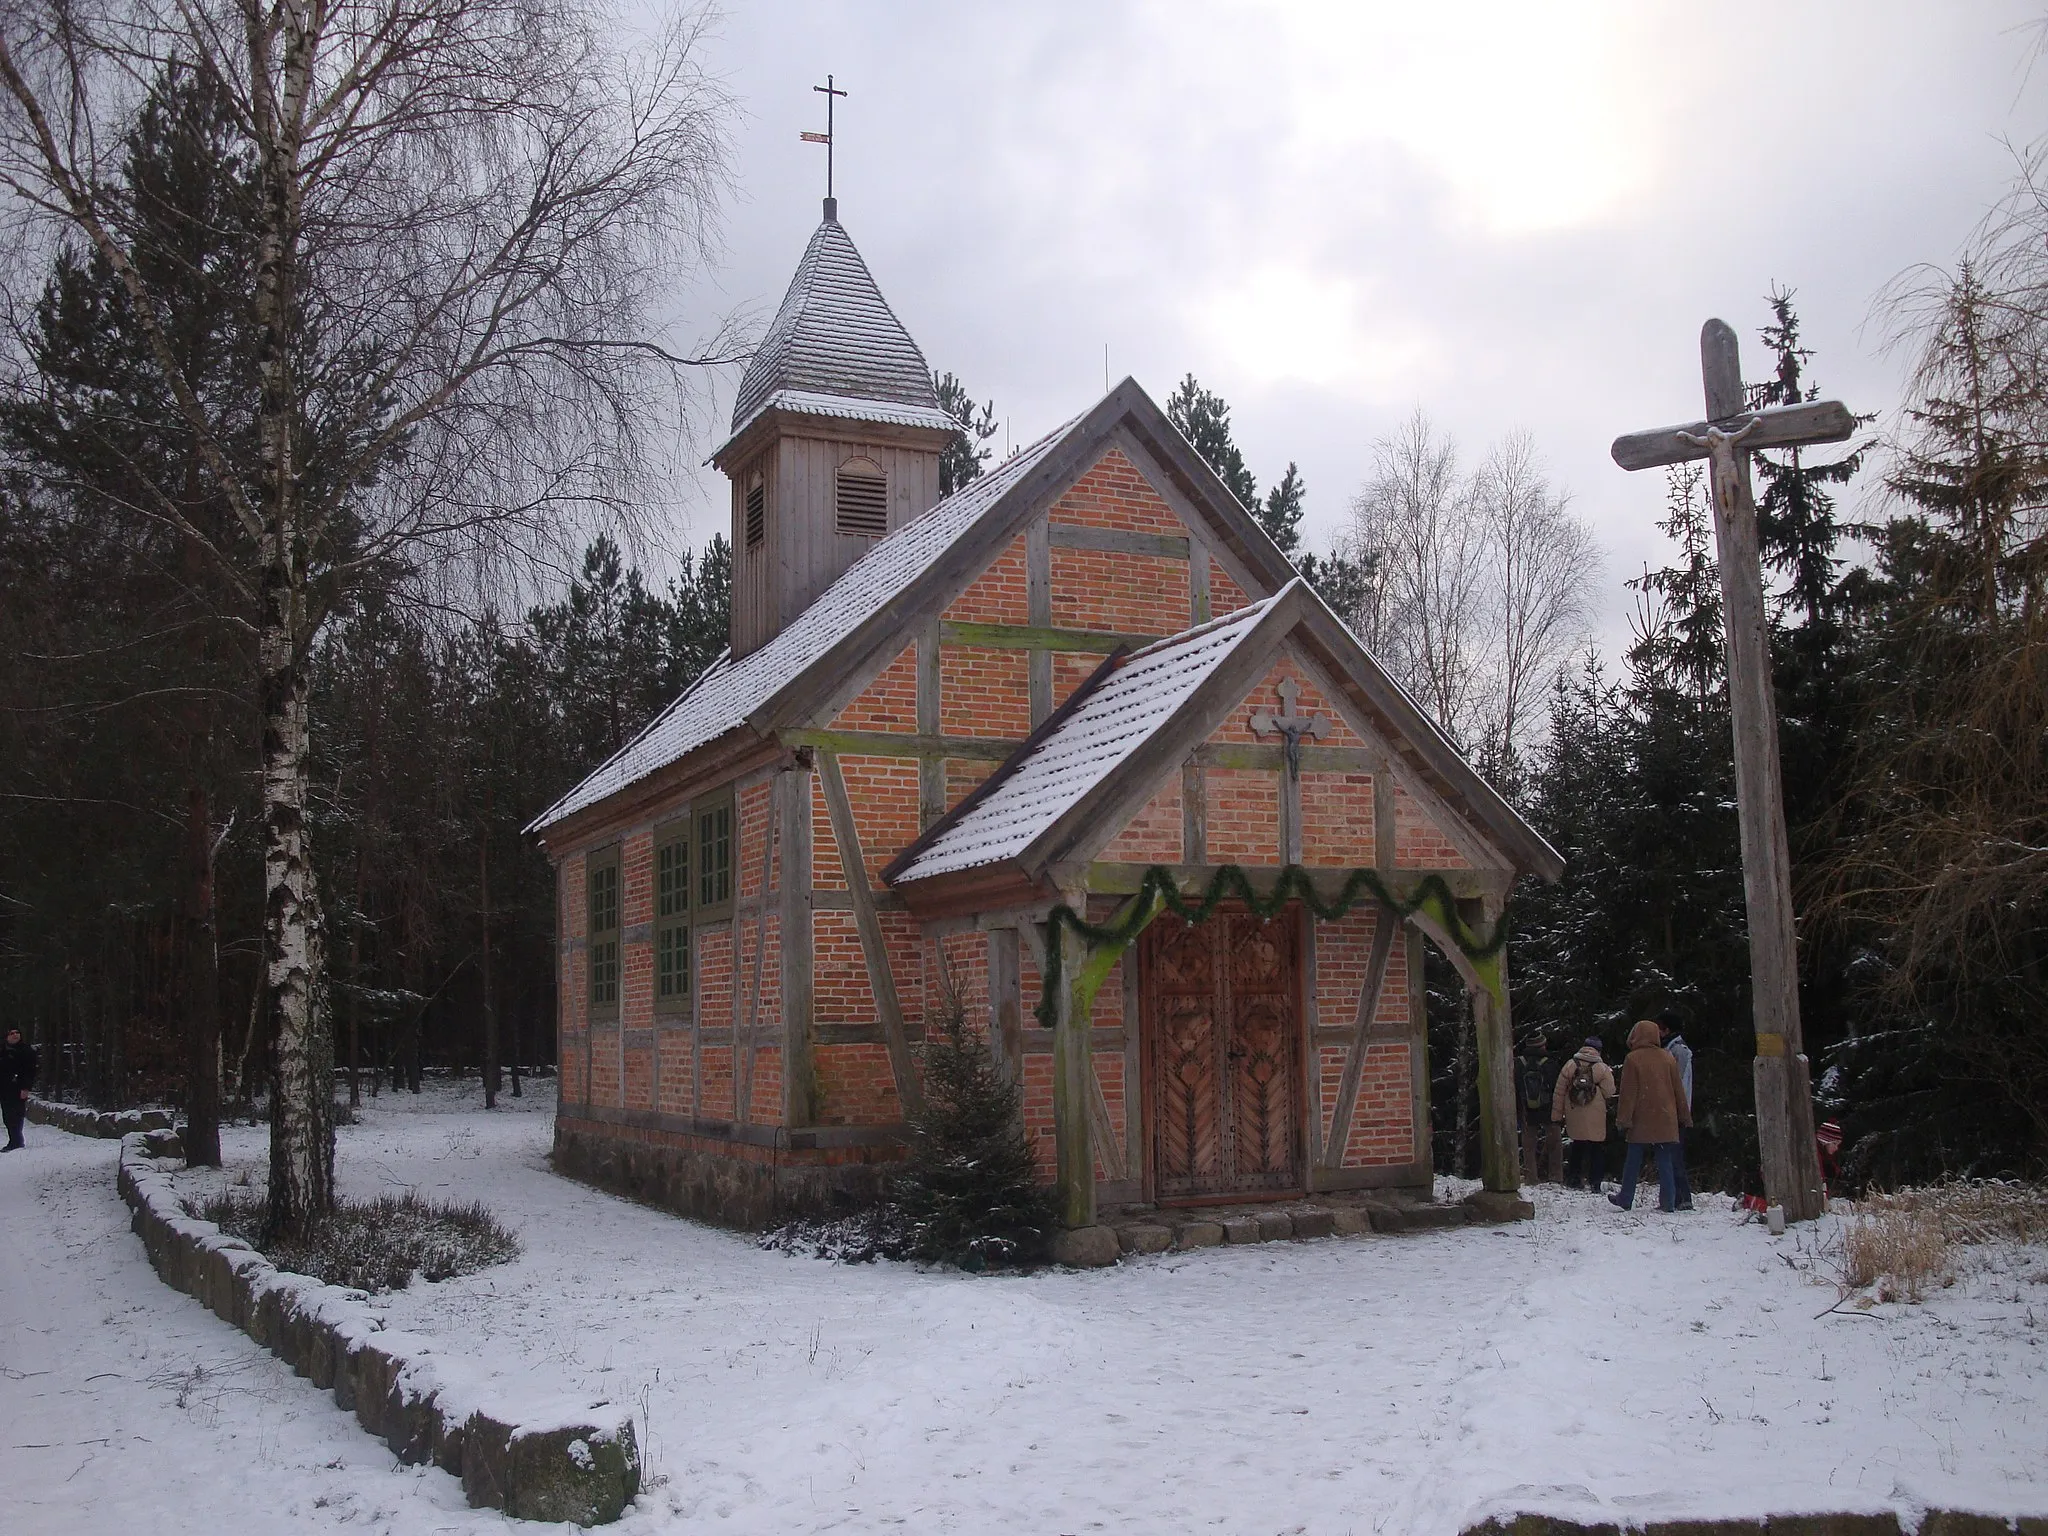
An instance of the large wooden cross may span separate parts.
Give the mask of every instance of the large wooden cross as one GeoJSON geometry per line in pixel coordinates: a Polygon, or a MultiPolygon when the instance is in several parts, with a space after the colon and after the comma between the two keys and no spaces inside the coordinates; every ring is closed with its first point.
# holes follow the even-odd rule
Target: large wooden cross
{"type": "Polygon", "coordinates": [[[1707,420],[1623,436],[1612,443],[1612,458],[1627,471],[1705,459],[1709,464],[1725,625],[1738,806],[1750,948],[1756,1051],[1754,1070],[1759,1144],[1767,1198],[1792,1221],[1821,1215],[1826,1205],[1814,1138],[1810,1075],[1800,1025],[1796,942],[1757,520],[1750,479],[1750,451],[1848,440],[1856,419],[1841,402],[1808,402],[1752,412],[1742,385],[1736,332],[1718,318],[1705,323],[1700,340],[1707,420]]]}

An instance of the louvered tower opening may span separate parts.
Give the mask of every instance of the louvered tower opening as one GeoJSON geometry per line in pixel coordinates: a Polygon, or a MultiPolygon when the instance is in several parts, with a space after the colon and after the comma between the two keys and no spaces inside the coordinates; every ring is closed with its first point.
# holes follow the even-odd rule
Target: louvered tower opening
{"type": "Polygon", "coordinates": [[[747,550],[759,549],[765,537],[766,493],[765,483],[758,479],[746,490],[744,502],[744,542],[747,550]]]}
{"type": "Polygon", "coordinates": [[[835,528],[840,535],[867,538],[881,538],[887,533],[887,480],[884,471],[870,460],[857,459],[839,468],[836,479],[835,528]]]}

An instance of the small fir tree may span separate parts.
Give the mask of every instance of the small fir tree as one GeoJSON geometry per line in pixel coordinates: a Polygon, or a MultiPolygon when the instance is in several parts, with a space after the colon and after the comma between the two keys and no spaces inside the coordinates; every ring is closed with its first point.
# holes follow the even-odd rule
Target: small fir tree
{"type": "Polygon", "coordinates": [[[978,404],[962,382],[953,374],[933,372],[932,380],[940,407],[959,424],[960,432],[948,441],[940,455],[940,496],[949,497],[980,477],[993,450],[985,445],[997,430],[992,401],[978,404]]]}
{"type": "Polygon", "coordinates": [[[910,1123],[911,1151],[906,1167],[893,1186],[893,1201],[905,1224],[905,1256],[929,1262],[952,1262],[967,1270],[1028,1263],[1043,1257],[1056,1224],[1051,1191],[1039,1183],[1034,1158],[1023,1129],[1020,1089],[995,1068],[987,1044],[968,1030],[963,1000],[948,986],[923,1051],[925,1104],[910,1123]]]}

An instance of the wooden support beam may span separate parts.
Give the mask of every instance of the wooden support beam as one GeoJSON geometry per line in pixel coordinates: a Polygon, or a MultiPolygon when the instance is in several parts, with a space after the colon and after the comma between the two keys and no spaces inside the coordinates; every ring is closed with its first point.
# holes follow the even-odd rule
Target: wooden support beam
{"type": "Polygon", "coordinates": [[[1207,814],[1205,773],[1202,764],[1191,760],[1182,767],[1183,831],[1183,859],[1189,865],[1202,865],[1208,863],[1206,831],[1207,814]]]}
{"type": "Polygon", "coordinates": [[[1342,1166],[1362,1084],[1362,1075],[1374,1019],[1377,1013],[1395,940],[1403,925],[1396,921],[1394,913],[1383,906],[1378,908],[1374,937],[1349,1044],[1349,1050],[1331,1119],[1331,1127],[1323,1158],[1324,1167],[1334,1168],[1342,1166]]]}
{"type": "MultiPolygon", "coordinates": [[[[764,829],[759,891],[753,909],[754,946],[749,989],[746,996],[744,1025],[734,1045],[734,1119],[737,1124],[746,1125],[751,1117],[751,1091],[756,1048],[758,1043],[759,1006],[765,963],[766,924],[771,887],[774,876],[774,858],[782,796],[776,792],[780,785],[771,779],[768,820],[764,829]]],[[[737,918],[731,927],[736,944],[743,925],[737,918]]],[[[738,816],[738,799],[735,795],[735,821],[738,816]]]]}
{"type": "Polygon", "coordinates": [[[1047,626],[945,621],[939,627],[939,639],[946,645],[1004,649],[1018,649],[1107,655],[1121,648],[1136,649],[1153,643],[1162,637],[1150,634],[1098,631],[1047,626]]]}
{"type": "MultiPolygon", "coordinates": [[[[1286,767],[1284,746],[1222,743],[1206,743],[1194,750],[1193,761],[1203,766],[1257,771],[1282,772],[1286,767]]],[[[1303,742],[1299,750],[1302,772],[1374,774],[1384,771],[1385,763],[1381,755],[1368,749],[1324,746],[1303,742]]]]}
{"type": "Polygon", "coordinates": [[[820,1103],[812,1047],[814,992],[814,927],[812,901],[812,771],[801,762],[776,780],[783,801],[782,863],[779,888],[780,990],[783,1014],[783,1070],[784,1124],[791,1128],[809,1126],[815,1121],[820,1103]]]}
{"type": "MultiPolygon", "coordinates": [[[[918,730],[921,737],[938,737],[941,732],[940,716],[941,712],[940,625],[933,619],[919,625],[916,641],[916,709],[918,730]]],[[[925,829],[944,814],[947,807],[946,763],[941,757],[919,755],[919,830],[925,829]]]]}
{"type": "MultiPolygon", "coordinates": [[[[1519,1140],[1515,1102],[1512,1024],[1506,974],[1505,952],[1495,957],[1497,984],[1496,988],[1474,987],[1470,989],[1477,1039],[1478,1089],[1480,1114],[1482,1181],[1486,1190],[1508,1194],[1520,1190],[1519,1140]]],[[[1490,901],[1482,903],[1480,915],[1489,926],[1500,918],[1501,904],[1490,901]]]]}
{"type": "Polygon", "coordinates": [[[792,728],[777,733],[789,746],[834,752],[839,755],[912,757],[997,762],[1007,759],[1021,744],[1021,740],[899,733],[792,728]]]}
{"type": "Polygon", "coordinates": [[[990,1007],[990,1050],[997,1067],[1012,1083],[1021,1081],[1022,1042],[1024,1013],[1018,931],[1015,927],[991,929],[987,934],[990,1007]]]}
{"type": "Polygon", "coordinates": [[[1151,556],[1185,561],[1190,558],[1190,541],[1186,536],[1163,535],[1051,521],[1048,526],[1049,544],[1054,547],[1151,556]]]}
{"type": "MultiPolygon", "coordinates": [[[[1465,899],[1497,894],[1503,886],[1502,872],[1476,869],[1440,870],[1391,869],[1379,872],[1390,893],[1401,901],[1409,900],[1423,881],[1433,876],[1442,879],[1456,898],[1465,899]]],[[[1096,861],[1086,867],[1087,888],[1096,895],[1132,895],[1138,890],[1150,865],[1115,861],[1096,861]]],[[[1318,896],[1327,901],[1339,895],[1353,872],[1347,867],[1305,869],[1318,896]]],[[[1183,892],[1204,891],[1216,873],[1215,866],[1206,864],[1165,865],[1183,892]]],[[[1249,885],[1261,895],[1270,893],[1283,871],[1277,866],[1244,868],[1249,885]]]]}
{"type": "Polygon", "coordinates": [[[842,869],[845,875],[897,1093],[906,1118],[912,1117],[922,1106],[921,1086],[911,1057],[903,1017],[876,905],[870,888],[850,802],[836,754],[825,752],[818,754],[819,772],[842,869]]]}
{"type": "MultiPolygon", "coordinates": [[[[1030,626],[1052,628],[1051,567],[1048,520],[1042,516],[1033,519],[1026,531],[1027,598],[1027,618],[1030,626]]],[[[1044,649],[1033,649],[1028,656],[1028,706],[1030,723],[1034,729],[1052,712],[1052,653],[1044,649]]]]}
{"type": "MultiPolygon", "coordinates": [[[[1089,1001],[1079,984],[1088,958],[1085,939],[1064,923],[1046,941],[1060,945],[1063,984],[1055,990],[1053,1088],[1056,1187],[1062,1224],[1069,1229],[1095,1226],[1097,1213],[1089,1090],[1093,1073],[1090,1048],[1089,1001]]],[[[1068,899],[1077,910],[1085,911],[1085,893],[1076,891],[1068,899]]]]}

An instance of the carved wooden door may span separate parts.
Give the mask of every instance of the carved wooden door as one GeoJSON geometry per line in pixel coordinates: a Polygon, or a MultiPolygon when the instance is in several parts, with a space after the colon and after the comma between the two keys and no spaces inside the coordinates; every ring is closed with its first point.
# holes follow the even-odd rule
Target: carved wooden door
{"type": "Polygon", "coordinates": [[[1302,1188],[1298,1083],[1299,924],[1291,911],[1267,924],[1248,912],[1221,911],[1204,924],[1190,926],[1168,913],[1156,920],[1141,944],[1141,982],[1144,992],[1154,1196],[1164,1200],[1295,1192],[1302,1188]]]}

